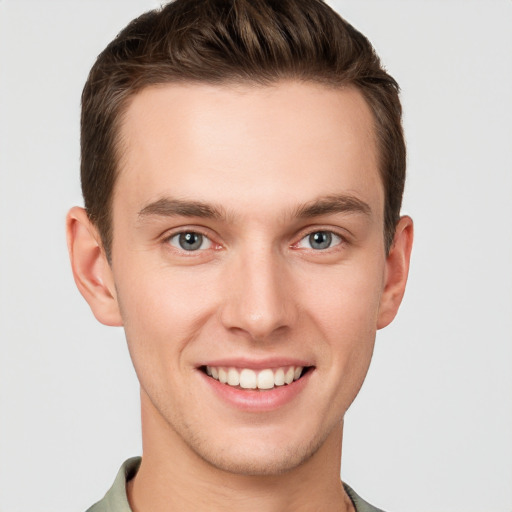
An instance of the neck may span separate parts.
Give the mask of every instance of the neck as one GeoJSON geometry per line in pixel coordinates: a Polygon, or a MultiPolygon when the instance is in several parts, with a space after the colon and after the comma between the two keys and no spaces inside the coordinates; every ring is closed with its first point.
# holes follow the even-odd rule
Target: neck
{"type": "Polygon", "coordinates": [[[143,456],[140,468],[135,478],[129,482],[127,488],[128,498],[133,511],[168,512],[174,510],[189,512],[206,509],[212,512],[223,512],[234,509],[249,512],[305,512],[314,509],[330,512],[347,512],[355,510],[344,490],[340,478],[342,423],[337,427],[310,458],[295,468],[280,474],[260,476],[231,473],[218,468],[203,459],[187,445],[177,433],[166,424],[147,401],[143,399],[142,415],[143,445],[143,456]]]}

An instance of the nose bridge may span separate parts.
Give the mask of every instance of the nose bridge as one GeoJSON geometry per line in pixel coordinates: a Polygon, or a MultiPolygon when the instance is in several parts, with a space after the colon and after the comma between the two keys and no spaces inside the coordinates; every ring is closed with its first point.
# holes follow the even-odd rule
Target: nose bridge
{"type": "Polygon", "coordinates": [[[287,277],[287,271],[284,257],[271,247],[260,247],[255,250],[246,250],[239,254],[229,270],[230,275],[227,282],[228,288],[222,314],[222,319],[226,328],[242,330],[249,334],[253,339],[264,339],[279,329],[291,326],[295,319],[293,299],[290,292],[290,283],[287,277]]]}

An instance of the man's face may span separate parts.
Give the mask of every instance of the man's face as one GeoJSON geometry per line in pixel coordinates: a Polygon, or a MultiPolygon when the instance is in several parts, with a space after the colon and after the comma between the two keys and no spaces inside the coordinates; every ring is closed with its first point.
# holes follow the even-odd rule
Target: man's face
{"type": "Polygon", "coordinates": [[[113,203],[112,276],[130,351],[141,386],[146,437],[174,439],[186,449],[217,467],[240,473],[273,474],[298,466],[334,435],[339,437],[342,418],[361,386],[370,363],[386,277],[383,225],[384,192],[378,172],[371,112],[359,93],[353,89],[336,90],[317,85],[283,82],[271,87],[247,86],[171,85],[149,88],[134,96],[121,129],[123,152],[113,203]]]}

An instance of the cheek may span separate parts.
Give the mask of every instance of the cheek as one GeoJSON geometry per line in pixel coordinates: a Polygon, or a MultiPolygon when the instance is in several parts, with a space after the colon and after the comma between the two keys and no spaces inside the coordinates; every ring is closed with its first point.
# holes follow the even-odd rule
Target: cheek
{"type": "Polygon", "coordinates": [[[321,334],[324,341],[320,350],[332,379],[343,383],[342,399],[347,407],[361,386],[369,366],[373,352],[380,300],[382,294],[384,266],[379,260],[375,259],[364,264],[340,267],[336,272],[330,272],[323,280],[326,284],[322,288],[310,286],[313,291],[309,296],[309,304],[304,307],[312,316],[312,321],[321,334]]]}
{"type": "Polygon", "coordinates": [[[328,380],[331,384],[331,394],[330,402],[335,410],[346,411],[359,392],[369,368],[374,348],[376,328],[381,291],[380,287],[375,285],[375,279],[370,279],[368,274],[352,272],[349,278],[343,280],[337,288],[331,288],[329,294],[324,294],[323,301],[319,306],[316,325],[320,325],[325,342],[323,348],[323,360],[326,361],[328,380]]]}
{"type": "Polygon", "coordinates": [[[380,300],[382,295],[384,266],[378,259],[374,258],[356,265],[342,265],[336,269],[319,269],[306,280],[304,280],[304,290],[301,295],[308,298],[308,305],[304,306],[306,310],[313,312],[319,325],[328,326],[330,330],[338,330],[339,335],[345,335],[349,333],[354,336],[366,336],[370,333],[375,333],[380,300]]]}
{"type": "Polygon", "coordinates": [[[126,261],[125,272],[121,268],[115,277],[119,303],[127,338],[131,352],[143,353],[158,358],[167,353],[180,353],[189,342],[194,339],[202,327],[216,309],[213,301],[214,295],[206,292],[211,289],[215,289],[214,277],[200,272],[194,273],[136,261],[132,262],[126,261]]]}
{"type": "MultiPolygon", "coordinates": [[[[191,292],[184,286],[184,293],[179,286],[172,285],[162,276],[156,278],[152,272],[141,272],[136,278],[128,279],[118,276],[118,296],[129,353],[141,387],[154,402],[171,409],[177,406],[178,395],[169,391],[180,387],[180,376],[183,376],[184,360],[183,353],[187,344],[197,330],[194,326],[194,318],[187,295],[191,292]]],[[[187,390],[182,389],[181,397],[187,390]]]]}

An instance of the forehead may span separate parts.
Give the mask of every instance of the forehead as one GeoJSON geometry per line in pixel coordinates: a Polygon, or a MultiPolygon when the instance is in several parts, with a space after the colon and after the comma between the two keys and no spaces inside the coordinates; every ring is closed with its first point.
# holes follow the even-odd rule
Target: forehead
{"type": "Polygon", "coordinates": [[[312,83],[281,82],[271,86],[237,85],[175,84],[149,87],[134,96],[126,111],[120,130],[122,153],[114,198],[114,208],[120,197],[133,208],[139,208],[146,203],[168,196],[219,203],[250,212],[250,205],[256,201],[261,209],[274,210],[277,206],[293,208],[293,202],[307,202],[318,196],[340,193],[349,193],[376,205],[377,210],[382,210],[383,188],[379,177],[372,114],[361,94],[353,88],[336,89],[312,83]]]}

